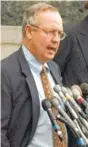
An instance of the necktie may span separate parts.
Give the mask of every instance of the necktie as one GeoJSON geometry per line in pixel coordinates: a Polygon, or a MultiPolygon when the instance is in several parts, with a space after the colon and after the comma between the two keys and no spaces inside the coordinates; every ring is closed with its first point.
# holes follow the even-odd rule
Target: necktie
{"type": "MultiPolygon", "coordinates": [[[[43,66],[41,73],[41,79],[44,91],[45,96],[47,99],[51,99],[53,97],[53,93],[49,80],[47,75],[46,68],[43,66]]],[[[67,147],[67,142],[66,133],[66,129],[64,123],[63,123],[59,121],[57,121],[57,122],[60,127],[63,134],[63,141],[59,141],[61,140],[59,139],[57,134],[54,132],[54,147],[67,147]]],[[[56,114],[58,113],[55,108],[54,110],[53,108],[53,113],[56,114]]]]}

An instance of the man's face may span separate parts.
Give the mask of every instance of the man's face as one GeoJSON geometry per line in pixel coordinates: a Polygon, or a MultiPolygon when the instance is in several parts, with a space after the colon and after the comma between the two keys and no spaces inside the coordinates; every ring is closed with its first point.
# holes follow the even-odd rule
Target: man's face
{"type": "Polygon", "coordinates": [[[42,64],[48,61],[53,59],[55,55],[60,44],[60,38],[58,36],[59,33],[62,33],[63,35],[63,25],[62,20],[58,12],[54,12],[48,11],[47,12],[43,12],[38,15],[37,18],[37,19],[39,23],[38,27],[35,27],[31,26],[31,36],[30,45],[29,49],[30,51],[41,64],[42,62],[42,64]]]}

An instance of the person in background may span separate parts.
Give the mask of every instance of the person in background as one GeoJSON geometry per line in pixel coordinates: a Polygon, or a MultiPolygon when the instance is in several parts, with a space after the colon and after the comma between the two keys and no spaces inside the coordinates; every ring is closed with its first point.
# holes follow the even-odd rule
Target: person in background
{"type": "Polygon", "coordinates": [[[53,138],[52,125],[49,118],[47,113],[42,107],[41,103],[45,98],[43,87],[41,80],[40,74],[43,66],[45,66],[48,75],[52,88],[57,84],[62,85],[60,71],[59,67],[52,61],[51,61],[54,57],[60,44],[60,40],[63,40],[65,36],[63,29],[63,22],[59,12],[56,8],[48,4],[44,3],[38,3],[25,10],[23,17],[22,30],[23,36],[22,45],[19,50],[14,53],[5,59],[1,63],[1,80],[2,78],[1,87],[1,146],[4,147],[54,147],[53,142],[53,138]]]}
{"type": "MultiPolygon", "coordinates": [[[[63,83],[66,86],[70,86],[75,84],[80,85],[80,84],[85,82],[88,83],[88,14],[83,20],[69,31],[68,29],[67,36],[62,42],[59,50],[54,59],[55,62],[60,66],[61,72],[63,83]]],[[[87,0],[84,4],[85,9],[88,9],[88,2],[87,0]]]]}
{"type": "MultiPolygon", "coordinates": [[[[67,37],[61,42],[60,47],[54,59],[54,60],[58,65],[60,67],[62,79],[63,85],[69,87],[73,85],[79,85],[85,82],[88,83],[88,14],[81,22],[74,27],[68,30],[67,35],[67,37]]],[[[71,133],[69,129],[68,130],[68,131],[70,135],[70,139],[69,146],[71,147],[72,145],[70,144],[76,144],[76,137],[75,139],[74,134],[71,133]]],[[[84,4],[85,9],[88,9],[88,2],[87,0],[84,4]]]]}

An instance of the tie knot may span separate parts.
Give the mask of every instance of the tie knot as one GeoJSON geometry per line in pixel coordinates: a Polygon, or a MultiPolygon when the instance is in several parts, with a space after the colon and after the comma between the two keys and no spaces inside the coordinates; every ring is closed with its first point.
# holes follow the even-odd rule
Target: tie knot
{"type": "Polygon", "coordinates": [[[42,66],[41,74],[44,73],[46,73],[46,67],[44,66],[42,66]]]}

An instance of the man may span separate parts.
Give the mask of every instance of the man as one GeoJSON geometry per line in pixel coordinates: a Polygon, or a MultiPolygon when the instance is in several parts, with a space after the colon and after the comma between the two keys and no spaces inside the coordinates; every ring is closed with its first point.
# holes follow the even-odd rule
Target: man
{"type": "MultiPolygon", "coordinates": [[[[71,29],[66,38],[62,43],[60,49],[59,56],[58,53],[54,60],[55,61],[59,64],[61,70],[61,74],[63,79],[63,84],[69,86],[76,84],[80,85],[80,84],[84,82],[88,82],[88,16],[86,16],[85,19],[80,22],[76,27],[71,29]]],[[[88,9],[88,1],[86,1],[85,4],[85,8],[88,9]]]]}
{"type": "Polygon", "coordinates": [[[51,83],[52,88],[57,84],[62,84],[61,82],[60,71],[57,65],[52,61],[51,61],[56,53],[60,43],[60,40],[64,39],[63,24],[62,19],[56,8],[44,3],[39,3],[34,5],[27,9],[24,13],[22,28],[23,36],[23,40],[22,45],[19,50],[14,53],[2,61],[2,105],[2,121],[1,123],[2,127],[2,131],[1,133],[2,137],[2,141],[1,146],[4,147],[53,147],[53,136],[52,127],[51,123],[47,114],[43,109],[41,103],[45,97],[40,75],[42,69],[42,65],[46,67],[48,76],[51,83]]]}

